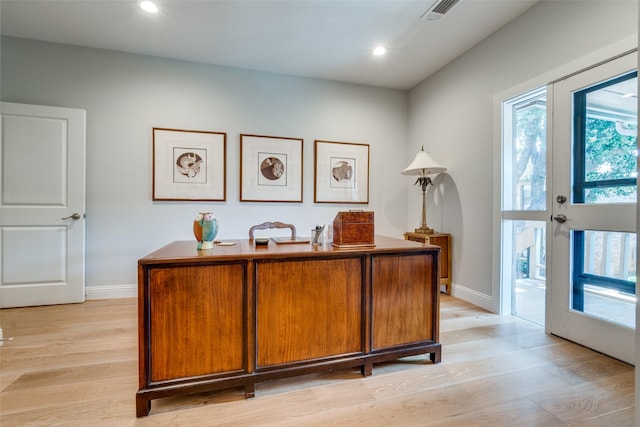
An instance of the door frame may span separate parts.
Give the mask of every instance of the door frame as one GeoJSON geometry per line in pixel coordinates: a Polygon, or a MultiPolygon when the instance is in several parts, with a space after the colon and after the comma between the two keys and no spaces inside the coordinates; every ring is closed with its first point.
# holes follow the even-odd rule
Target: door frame
{"type": "MultiPolygon", "coordinates": [[[[541,87],[609,61],[638,51],[638,38],[634,36],[619,41],[569,62],[496,94],[493,98],[493,158],[495,166],[493,170],[493,198],[492,202],[493,218],[492,271],[492,284],[491,295],[465,295],[465,299],[477,305],[496,313],[503,315],[511,315],[511,287],[506,285],[502,273],[502,266],[504,253],[502,246],[502,174],[503,136],[502,132],[503,118],[503,103],[508,100],[541,87]]],[[[553,168],[549,135],[547,135],[547,169],[553,168]]],[[[552,273],[550,263],[552,255],[547,248],[547,275],[552,273]]],[[[550,307],[551,297],[549,287],[547,285],[546,300],[546,306],[550,307]]],[[[547,209],[551,202],[551,192],[548,191],[547,209]]],[[[546,228],[548,237],[551,232],[550,220],[546,228]]],[[[547,104],[547,114],[551,113],[552,105],[547,104]]],[[[549,220],[549,214],[545,214],[544,220],[549,220]]],[[[548,172],[547,179],[552,179],[548,172]]],[[[545,315],[549,317],[549,309],[545,315]]],[[[640,318],[640,309],[637,316],[640,318]]],[[[545,324],[549,323],[547,317],[545,324]]],[[[547,126],[548,132],[551,126],[547,126]]],[[[545,325],[545,331],[549,332],[545,325]]],[[[640,339],[638,345],[640,347],[640,339]]]]}

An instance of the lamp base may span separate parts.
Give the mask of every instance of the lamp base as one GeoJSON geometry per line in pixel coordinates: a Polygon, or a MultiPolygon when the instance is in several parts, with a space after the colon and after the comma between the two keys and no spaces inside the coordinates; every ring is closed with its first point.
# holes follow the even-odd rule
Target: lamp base
{"type": "Polygon", "coordinates": [[[426,227],[415,228],[415,233],[424,234],[432,234],[434,233],[434,229],[433,229],[426,227]]]}

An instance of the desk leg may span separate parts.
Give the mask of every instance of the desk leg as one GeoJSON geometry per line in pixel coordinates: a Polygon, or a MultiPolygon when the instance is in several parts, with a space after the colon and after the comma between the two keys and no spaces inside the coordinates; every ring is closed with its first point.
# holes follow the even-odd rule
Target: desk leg
{"type": "Polygon", "coordinates": [[[244,394],[245,398],[251,398],[255,397],[255,384],[252,380],[251,382],[247,383],[244,388],[244,394]]]}
{"type": "Polygon", "coordinates": [[[141,417],[148,416],[151,407],[151,403],[150,399],[146,398],[140,394],[136,395],[136,415],[137,417],[141,417]]]}
{"type": "Polygon", "coordinates": [[[360,371],[361,369],[361,374],[366,377],[366,376],[370,376],[372,375],[373,363],[371,362],[366,362],[365,364],[361,366],[360,371]]]}
{"type": "Polygon", "coordinates": [[[440,363],[441,361],[441,346],[438,346],[434,351],[429,354],[430,360],[435,364],[440,363]]]}

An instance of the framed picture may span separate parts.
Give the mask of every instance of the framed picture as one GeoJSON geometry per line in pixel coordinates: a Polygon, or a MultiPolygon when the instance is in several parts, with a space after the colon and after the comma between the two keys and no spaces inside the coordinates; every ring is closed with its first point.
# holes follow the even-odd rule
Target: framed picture
{"type": "Polygon", "coordinates": [[[302,188],[303,166],[302,162],[303,144],[303,139],[242,134],[240,134],[240,201],[263,202],[302,202],[302,188]]]}
{"type": "Polygon", "coordinates": [[[159,128],[153,128],[153,200],[214,201],[226,201],[226,133],[159,128]]]}
{"type": "Polygon", "coordinates": [[[316,140],[314,149],[315,153],[315,178],[314,203],[344,203],[367,204],[369,200],[369,145],[353,143],[316,140]]]}

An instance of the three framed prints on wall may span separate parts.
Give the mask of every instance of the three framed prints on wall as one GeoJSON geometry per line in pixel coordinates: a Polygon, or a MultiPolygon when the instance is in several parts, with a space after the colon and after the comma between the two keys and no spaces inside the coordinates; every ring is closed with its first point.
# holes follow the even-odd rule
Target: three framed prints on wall
{"type": "MultiPolygon", "coordinates": [[[[227,133],[161,128],[153,128],[153,201],[226,201],[227,160],[227,133]]],[[[240,202],[302,202],[303,182],[303,138],[294,138],[246,134],[240,134],[240,202]]],[[[314,145],[314,203],[327,203],[367,204],[369,195],[369,144],[315,140],[314,145]]]]}

